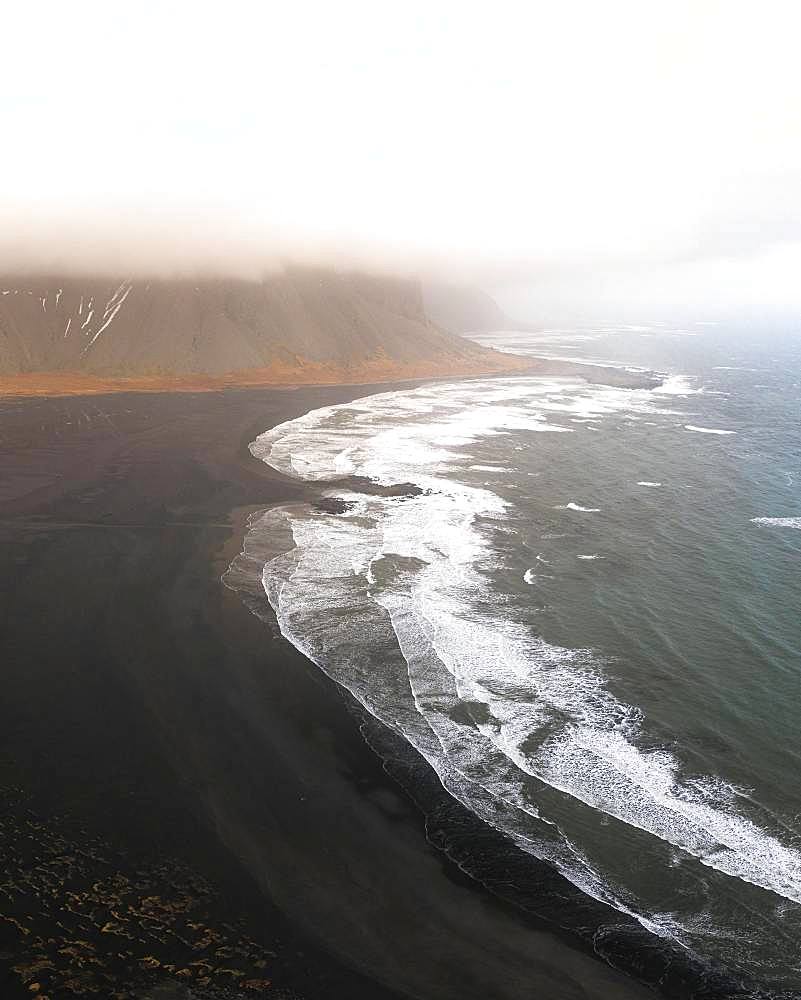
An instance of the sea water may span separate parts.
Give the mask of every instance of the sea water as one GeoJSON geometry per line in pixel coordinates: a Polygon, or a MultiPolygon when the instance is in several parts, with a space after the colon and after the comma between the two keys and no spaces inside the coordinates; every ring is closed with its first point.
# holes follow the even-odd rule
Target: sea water
{"type": "Polygon", "coordinates": [[[250,545],[261,545],[260,578],[284,635],[429,762],[449,794],[527,853],[554,866],[579,889],[691,954],[759,984],[766,991],[801,991],[801,334],[791,329],[765,332],[702,324],[682,328],[645,324],[523,333],[503,331],[480,338],[496,348],[576,362],[575,374],[476,379],[385,392],[312,412],[262,434],[251,446],[252,454],[290,476],[325,484],[328,503],[273,508],[252,523],[250,545]],[[661,373],[629,389],[616,384],[618,371],[661,373]]]}

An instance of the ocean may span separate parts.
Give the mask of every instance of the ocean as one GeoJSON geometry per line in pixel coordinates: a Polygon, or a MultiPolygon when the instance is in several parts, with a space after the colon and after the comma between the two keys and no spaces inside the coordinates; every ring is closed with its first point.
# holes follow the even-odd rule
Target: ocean
{"type": "Polygon", "coordinates": [[[575,364],[570,373],[441,382],[392,391],[313,411],[261,434],[250,451],[282,473],[323,486],[322,501],[272,508],[251,521],[247,545],[282,633],[372,715],[426,760],[449,795],[527,856],[548,863],[582,893],[643,930],[655,944],[684,955],[701,971],[721,971],[751,996],[801,996],[801,336],[795,329],[760,330],[699,323],[680,328],[651,324],[483,334],[485,345],[575,364]]]}

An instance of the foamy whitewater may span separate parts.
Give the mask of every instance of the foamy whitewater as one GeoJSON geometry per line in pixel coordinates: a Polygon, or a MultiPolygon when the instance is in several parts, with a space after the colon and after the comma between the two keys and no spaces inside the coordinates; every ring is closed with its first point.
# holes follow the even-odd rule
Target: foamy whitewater
{"type": "MultiPolygon", "coordinates": [[[[732,559],[732,586],[744,576],[730,616],[746,619],[736,643],[746,643],[743,678],[762,655],[758,602],[743,564],[742,539],[768,526],[801,527],[801,517],[775,517],[719,504],[713,524],[735,516],[731,538],[707,538],[704,506],[732,492],[731,470],[751,446],[747,428],[727,401],[731,380],[747,378],[736,366],[708,366],[709,380],[679,373],[642,388],[622,388],[565,376],[493,378],[386,392],[313,412],[265,432],[250,446],[254,456],[292,477],[325,485],[326,504],[271,508],[252,523],[246,549],[259,556],[262,584],[284,636],[430,763],[449,794],[528,853],[557,867],[574,885],[701,957],[773,984],[798,986],[801,915],[801,826],[796,820],[797,786],[786,798],[749,758],[748,730],[738,718],[750,694],[736,689],[716,715],[727,684],[738,685],[738,667],[715,662],[730,633],[729,610],[695,572],[720,544],[721,560],[732,559]],[[689,452],[687,430],[701,432],[689,452]],[[686,651],[680,648],[688,629],[695,630],[686,651]]],[[[642,357],[607,357],[584,362],[642,372],[642,357]]],[[[586,349],[589,333],[564,334],[559,350],[586,349]]],[[[754,744],[759,757],[787,751],[769,744],[754,744]]],[[[771,668],[797,693],[783,661],[771,668]]],[[[523,334],[495,340],[520,350],[523,334]]],[[[628,340],[653,329],[628,328],[628,340]]]]}

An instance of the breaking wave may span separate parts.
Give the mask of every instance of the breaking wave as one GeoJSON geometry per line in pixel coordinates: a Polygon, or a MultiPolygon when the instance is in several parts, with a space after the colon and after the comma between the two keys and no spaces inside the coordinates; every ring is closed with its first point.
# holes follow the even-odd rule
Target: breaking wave
{"type": "Polygon", "coordinates": [[[735,434],[736,432],[730,430],[704,427],[690,424],[686,424],[684,429],[694,432],[715,435],[726,435],[726,436],[735,434]]]}
{"type": "MultiPolygon", "coordinates": [[[[648,722],[636,706],[624,703],[610,690],[603,661],[591,650],[569,649],[544,642],[508,595],[495,592],[492,580],[499,559],[492,532],[502,530],[509,502],[488,487],[469,482],[471,465],[471,445],[510,431],[572,432],[558,421],[575,415],[600,420],[628,415],[677,415],[662,405],[665,392],[587,385],[579,380],[520,377],[441,385],[384,393],[314,411],[264,433],[250,446],[253,455],[287,475],[331,485],[324,495],[339,505],[337,514],[304,503],[270,510],[251,525],[251,537],[263,540],[261,582],[284,636],[357,699],[366,710],[409,743],[429,762],[450,794],[528,853],[552,863],[581,890],[637,918],[647,929],[695,948],[705,931],[678,921],[663,897],[617,860],[622,842],[634,853],[648,851],[652,864],[698,866],[709,875],[688,880],[699,912],[712,914],[730,878],[795,902],[801,902],[801,851],[781,839],[770,819],[742,793],[715,776],[688,775],[675,750],[648,739],[648,722]],[[596,838],[585,836],[588,829],[605,831],[596,838]]],[[[759,519],[755,522],[801,527],[801,518],[759,519]]],[[[556,509],[593,513],[601,509],[570,502],[556,509]]],[[[693,392],[686,381],[669,387],[669,395],[693,392]]],[[[528,569],[524,582],[534,584],[537,576],[528,569]]],[[[684,425],[708,433],[729,433],[684,425]]]]}
{"type": "Polygon", "coordinates": [[[801,517],[757,517],[750,519],[752,523],[768,526],[783,527],[787,527],[801,529],[801,517]]]}

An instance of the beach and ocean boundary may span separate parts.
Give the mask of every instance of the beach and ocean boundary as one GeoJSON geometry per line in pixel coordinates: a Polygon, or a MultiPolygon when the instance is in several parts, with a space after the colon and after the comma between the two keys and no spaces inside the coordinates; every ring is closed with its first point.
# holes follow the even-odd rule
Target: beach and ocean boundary
{"type": "MultiPolygon", "coordinates": [[[[245,390],[209,395],[167,395],[13,401],[5,406],[3,529],[17,558],[3,585],[7,598],[34,598],[47,629],[25,621],[11,634],[13,668],[5,710],[16,719],[4,750],[48,811],[72,807],[102,826],[104,813],[119,819],[119,802],[142,793],[152,801],[126,827],[160,848],[170,838],[165,816],[211,817],[219,837],[285,911],[313,937],[367,975],[415,996],[523,996],[543,988],[551,995],[640,996],[636,984],[542,931],[474,886],[424,842],[420,815],[367,751],[341,698],[313,666],[246,612],[238,597],[219,586],[219,576],[239,549],[247,514],[310,494],[252,459],[246,447],[259,431],[314,408],[379,390],[375,386],[342,389],[245,390]],[[31,481],[30,462],[46,452],[52,479],[31,481]],[[71,684],[46,685],[49,671],[62,673],[67,658],[71,684]],[[113,588],[91,569],[99,563],[116,567],[113,588]],[[46,802],[54,773],[59,776],[61,802],[46,802]],[[18,765],[28,744],[38,748],[21,769],[18,765]],[[92,701],[108,709],[102,720],[92,711],[92,701]]],[[[177,848],[185,843],[185,833],[172,838],[177,848]]],[[[16,601],[8,599],[9,622],[16,601]]]]}
{"type": "MultiPolygon", "coordinates": [[[[445,793],[436,762],[432,766],[402,738],[370,714],[370,695],[364,703],[357,689],[352,697],[345,662],[361,662],[357,644],[343,633],[341,657],[317,643],[317,628],[313,626],[306,639],[289,597],[285,613],[283,598],[280,610],[281,631],[306,655],[318,661],[323,672],[338,679],[369,743],[384,760],[386,770],[397,778],[424,812],[429,839],[476,880],[551,928],[568,932],[568,940],[578,941],[589,951],[670,996],[762,996],[719,967],[695,957],[667,935],[654,934],[648,926],[578,890],[551,867],[519,849],[508,838],[459,803],[459,792],[445,793]]],[[[399,479],[392,480],[392,459],[363,463],[378,468],[381,485],[362,479],[330,478],[332,470],[349,468],[349,461],[334,462],[334,453],[321,444],[321,467],[330,471],[319,478],[302,445],[298,443],[298,474],[311,492],[297,510],[294,504],[253,518],[243,554],[237,558],[224,578],[275,631],[277,582],[295,566],[301,581],[313,579],[316,570],[300,555],[296,564],[291,552],[295,544],[289,527],[297,520],[303,525],[297,543],[300,554],[308,543],[307,521],[316,507],[332,522],[338,521],[337,501],[320,495],[330,493],[349,498],[373,493],[390,507],[421,491],[401,477],[415,473],[398,458],[399,479]],[[281,569],[261,570],[273,558],[281,569]],[[270,580],[270,600],[264,595],[270,580]]],[[[283,470],[288,464],[280,427],[277,439],[266,433],[252,449],[262,460],[283,470]],[[277,458],[271,458],[265,441],[278,440],[277,458]]],[[[371,623],[369,635],[374,635],[380,663],[386,654],[388,675],[392,677],[391,655],[378,622],[371,623]]],[[[358,432],[348,437],[350,422],[337,418],[334,446],[344,448],[358,438],[358,432]]],[[[308,428],[306,420],[287,425],[287,440],[297,441],[308,428]]],[[[341,543],[355,567],[362,564],[342,525],[341,543]]],[[[317,596],[309,590],[310,606],[326,616],[324,593],[317,596]]],[[[331,615],[341,614],[335,583],[332,579],[331,615]]],[[[331,539],[321,547],[321,557],[327,565],[326,546],[340,538],[339,528],[332,527],[331,539]]],[[[345,587],[349,597],[343,606],[358,605],[358,596],[345,587]]],[[[675,380],[669,380],[659,392],[672,393],[675,380]]],[[[369,403],[369,399],[354,410],[354,422],[369,403]]],[[[350,412],[348,405],[335,412],[346,418],[350,412]]],[[[347,501],[342,507],[355,506],[357,523],[360,509],[347,501]]],[[[369,397],[379,405],[384,394],[369,397]]],[[[341,571],[330,570],[337,579],[341,571]]],[[[381,717],[381,708],[371,710],[381,717]]]]}

